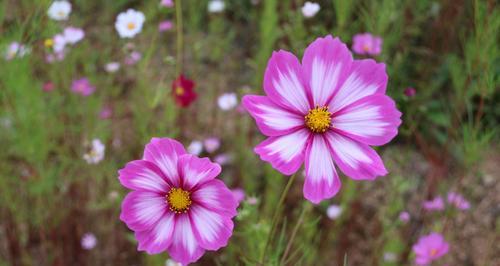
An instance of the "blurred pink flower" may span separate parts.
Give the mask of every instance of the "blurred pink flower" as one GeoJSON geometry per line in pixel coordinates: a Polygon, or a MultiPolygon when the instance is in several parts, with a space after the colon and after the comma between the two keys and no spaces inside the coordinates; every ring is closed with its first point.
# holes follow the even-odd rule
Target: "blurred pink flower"
{"type": "Polygon", "coordinates": [[[109,119],[112,115],[112,108],[109,106],[103,106],[99,114],[99,118],[102,119],[109,119]]]}
{"type": "Polygon", "coordinates": [[[235,199],[238,203],[241,203],[245,198],[245,193],[243,189],[239,188],[234,188],[236,189],[232,189],[231,192],[232,192],[235,199]]]}
{"type": "Polygon", "coordinates": [[[79,28],[73,27],[67,27],[64,29],[63,36],[67,43],[74,44],[75,44],[84,38],[85,34],[83,30],[79,28]]]}
{"type": "Polygon", "coordinates": [[[217,164],[213,163],[207,158],[199,158],[191,154],[187,154],[182,144],[172,139],[166,138],[153,138],[150,143],[146,145],[142,159],[132,161],[126,164],[124,168],[119,171],[119,180],[124,187],[133,190],[123,200],[120,218],[133,231],[138,242],[138,251],[145,251],[149,254],[156,254],[167,251],[172,259],[185,265],[197,261],[207,249],[214,251],[226,246],[232,234],[234,225],[232,219],[237,213],[238,203],[231,192],[224,183],[216,178],[221,173],[221,167],[217,164]]]}
{"type": "Polygon", "coordinates": [[[23,57],[30,52],[30,49],[28,48],[24,45],[17,42],[13,42],[11,43],[10,43],[5,54],[5,59],[7,60],[11,60],[15,58],[16,56],[19,57],[23,57]]]}
{"type": "Polygon", "coordinates": [[[62,53],[67,43],[67,41],[63,34],[56,34],[53,38],[53,46],[52,46],[55,53],[62,53]]]}
{"type": "Polygon", "coordinates": [[[257,197],[253,196],[249,197],[248,197],[246,201],[249,205],[256,205],[259,201],[259,199],[257,197]]]}
{"type": "Polygon", "coordinates": [[[42,87],[42,90],[46,92],[50,92],[50,91],[54,90],[55,86],[54,83],[49,81],[49,82],[44,83],[42,87]]]}
{"type": "Polygon", "coordinates": [[[336,167],[354,180],[373,180],[388,173],[381,158],[371,146],[380,146],[389,142],[397,135],[401,114],[397,109],[394,101],[386,95],[387,77],[385,64],[377,63],[373,60],[353,60],[352,55],[347,46],[338,39],[329,35],[317,39],[306,48],[301,62],[292,54],[282,50],[274,52],[268,63],[264,76],[264,90],[267,96],[249,95],[244,96],[242,103],[253,118],[261,132],[269,137],[254,149],[261,159],[269,163],[276,169],[286,175],[293,175],[305,163],[306,176],[303,189],[304,198],[316,204],[335,195],[340,191],[341,183],[336,167]]]}
{"type": "Polygon", "coordinates": [[[109,73],[113,73],[119,70],[120,68],[120,63],[118,62],[110,62],[105,65],[105,70],[109,73]]]}
{"type": "Polygon", "coordinates": [[[448,253],[450,247],[441,234],[432,232],[431,234],[421,237],[418,241],[413,247],[413,251],[414,251],[416,255],[415,262],[418,265],[429,265],[435,260],[439,258],[448,253]]]}
{"type": "Polygon", "coordinates": [[[214,161],[217,163],[221,165],[225,165],[231,162],[232,158],[230,155],[223,153],[224,154],[220,154],[216,156],[215,155],[214,161]]]}
{"type": "Polygon", "coordinates": [[[399,220],[404,223],[407,223],[410,219],[410,214],[406,211],[404,211],[400,213],[399,216],[399,220]]]}
{"type": "Polygon", "coordinates": [[[213,153],[214,152],[219,148],[221,144],[219,139],[215,137],[211,137],[206,139],[205,139],[203,143],[206,151],[209,153],[213,153]]]}
{"type": "Polygon", "coordinates": [[[142,55],[141,53],[137,51],[133,51],[125,58],[124,63],[127,65],[133,65],[137,63],[142,57],[142,55]]]}
{"type": "Polygon", "coordinates": [[[160,32],[164,32],[169,30],[173,28],[173,24],[170,20],[167,20],[160,22],[158,26],[159,33],[160,32]]]}
{"type": "Polygon", "coordinates": [[[378,55],[381,53],[382,47],[382,39],[381,37],[375,36],[369,33],[365,33],[361,34],[356,34],[353,38],[353,44],[352,48],[355,53],[362,55],[378,55]]]}
{"type": "Polygon", "coordinates": [[[47,54],[46,57],[46,62],[48,63],[52,63],[58,61],[62,61],[65,57],[65,51],[63,50],[60,52],[47,54]]]}
{"type": "Polygon", "coordinates": [[[161,6],[169,8],[174,6],[174,4],[173,0],[161,0],[160,4],[161,6]]]}
{"type": "Polygon", "coordinates": [[[461,210],[468,210],[470,207],[470,203],[461,195],[457,193],[451,192],[449,192],[447,196],[447,200],[449,204],[451,204],[457,208],[461,210]]]}
{"type": "Polygon", "coordinates": [[[94,248],[97,244],[97,239],[94,234],[90,233],[85,233],[87,234],[84,234],[81,240],[81,245],[83,249],[90,250],[94,248]]]}
{"type": "Polygon", "coordinates": [[[423,204],[423,208],[429,211],[437,211],[444,210],[444,201],[442,197],[439,196],[429,201],[425,201],[423,204]]]}
{"type": "Polygon", "coordinates": [[[326,212],[328,217],[332,220],[334,220],[338,218],[342,213],[342,207],[338,205],[331,205],[327,208],[326,212]]]}
{"type": "Polygon", "coordinates": [[[409,87],[404,90],[404,94],[408,97],[414,97],[416,95],[416,91],[413,87],[409,87]]]}
{"type": "Polygon", "coordinates": [[[95,90],[95,87],[91,85],[88,79],[86,78],[80,78],[82,79],[74,80],[72,83],[71,89],[74,93],[79,94],[83,96],[88,96],[92,94],[95,90]]]}

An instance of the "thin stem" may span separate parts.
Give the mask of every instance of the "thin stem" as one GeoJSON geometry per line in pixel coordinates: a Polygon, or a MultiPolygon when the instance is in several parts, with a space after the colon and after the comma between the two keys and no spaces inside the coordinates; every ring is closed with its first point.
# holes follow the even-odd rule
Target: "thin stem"
{"type": "Polygon", "coordinates": [[[292,247],[292,245],[296,236],[298,232],[298,231],[303,223],[304,218],[306,213],[310,210],[310,205],[304,205],[301,212],[298,220],[297,221],[287,245],[279,265],[284,265],[285,260],[292,247]]]}
{"type": "Polygon", "coordinates": [[[183,28],[182,7],[182,0],[177,0],[179,1],[175,1],[176,13],[176,20],[177,38],[177,42],[176,71],[176,75],[179,76],[183,71],[183,64],[184,60],[183,55],[183,28]]]}
{"type": "Polygon", "coordinates": [[[276,207],[276,211],[273,217],[272,221],[271,230],[266,241],[265,247],[260,259],[261,265],[265,265],[264,263],[269,245],[274,235],[277,224],[279,214],[280,214],[282,206],[284,203],[287,194],[292,185],[295,178],[296,174],[293,174],[290,178],[283,191],[276,207]]]}

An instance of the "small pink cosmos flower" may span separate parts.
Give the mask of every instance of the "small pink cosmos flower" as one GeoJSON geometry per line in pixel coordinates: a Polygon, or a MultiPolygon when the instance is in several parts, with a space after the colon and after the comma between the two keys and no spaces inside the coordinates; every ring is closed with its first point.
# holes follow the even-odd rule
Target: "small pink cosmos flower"
{"type": "Polygon", "coordinates": [[[221,167],[217,164],[213,163],[207,158],[199,158],[191,154],[187,154],[183,146],[177,141],[167,138],[153,138],[150,143],[146,145],[143,158],[127,163],[125,167],[119,171],[119,179],[122,185],[132,190],[123,201],[120,218],[134,232],[139,243],[138,250],[145,251],[149,254],[155,254],[167,251],[172,259],[185,265],[196,261],[204,254],[205,250],[216,250],[227,245],[228,239],[232,235],[233,227],[232,218],[237,214],[236,209],[238,204],[232,193],[223,182],[215,178],[221,171],[221,167]]]}
{"type": "Polygon", "coordinates": [[[169,8],[169,7],[173,7],[174,5],[174,4],[173,0],[161,0],[160,4],[161,6],[169,8]]]}
{"type": "Polygon", "coordinates": [[[400,213],[399,216],[399,220],[404,223],[408,223],[406,222],[410,221],[410,214],[406,211],[404,211],[400,213]]]}
{"type": "Polygon", "coordinates": [[[164,32],[172,29],[173,28],[173,24],[170,20],[167,20],[163,21],[159,23],[158,28],[159,32],[164,32]]]}
{"type": "Polygon", "coordinates": [[[416,255],[415,262],[418,265],[429,265],[433,261],[439,258],[448,253],[449,249],[449,245],[441,234],[433,232],[431,234],[421,237],[418,241],[413,247],[413,251],[414,251],[416,255]]]}
{"type": "Polygon", "coordinates": [[[42,87],[42,90],[46,92],[52,92],[50,91],[54,90],[55,86],[54,83],[49,81],[49,82],[44,83],[42,87]]]}
{"type": "Polygon", "coordinates": [[[205,150],[209,153],[212,153],[216,151],[220,147],[221,143],[219,138],[215,137],[210,137],[206,139],[203,142],[205,150]]]}
{"type": "Polygon", "coordinates": [[[85,35],[84,31],[80,28],[72,27],[67,27],[64,29],[63,36],[67,43],[71,44],[75,44],[82,40],[83,39],[85,35]]]}
{"type": "Polygon", "coordinates": [[[90,250],[94,248],[97,244],[97,239],[94,234],[90,233],[85,233],[81,240],[81,245],[83,249],[90,250]]]}
{"type": "Polygon", "coordinates": [[[387,171],[380,157],[370,146],[379,146],[387,143],[396,136],[401,114],[396,108],[394,101],[386,95],[387,76],[384,63],[376,63],[373,59],[354,60],[346,45],[338,39],[328,36],[316,40],[306,48],[301,64],[293,54],[282,50],[274,53],[268,63],[264,76],[264,90],[267,96],[247,95],[243,98],[243,104],[256,121],[261,132],[269,138],[257,146],[254,150],[261,158],[283,174],[290,175],[298,171],[304,161],[306,175],[303,191],[305,198],[316,204],[337,194],[341,186],[335,164],[348,176],[356,180],[374,180],[378,176],[386,175],[387,171]]]}
{"type": "Polygon", "coordinates": [[[72,83],[71,89],[74,93],[79,94],[83,96],[88,96],[92,94],[95,90],[95,87],[91,85],[88,79],[86,78],[80,78],[82,79],[74,80],[72,83]]]}
{"type": "Polygon", "coordinates": [[[470,209],[470,203],[461,195],[457,193],[453,192],[449,192],[447,196],[447,200],[449,204],[451,204],[457,208],[458,209],[462,210],[466,210],[470,209]]]}
{"type": "Polygon", "coordinates": [[[416,91],[413,87],[409,87],[405,89],[404,92],[405,96],[409,97],[410,98],[415,96],[416,95],[416,91]]]}
{"type": "Polygon", "coordinates": [[[442,197],[439,196],[429,201],[425,201],[423,204],[423,208],[429,211],[437,211],[444,210],[445,206],[444,205],[444,201],[442,197]]]}
{"type": "Polygon", "coordinates": [[[362,55],[375,55],[375,56],[380,54],[382,49],[382,38],[377,36],[375,36],[369,33],[364,33],[362,34],[356,34],[353,38],[353,44],[352,48],[355,53],[362,55]]]}

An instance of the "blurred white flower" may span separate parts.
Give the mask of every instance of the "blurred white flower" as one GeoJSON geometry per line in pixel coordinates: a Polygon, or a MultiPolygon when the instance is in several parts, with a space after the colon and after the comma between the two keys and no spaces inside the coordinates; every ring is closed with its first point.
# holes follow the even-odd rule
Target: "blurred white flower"
{"type": "Polygon", "coordinates": [[[238,103],[238,101],[236,93],[225,93],[218,98],[218,104],[219,108],[225,111],[232,109],[236,107],[238,103]]]}
{"type": "Polygon", "coordinates": [[[71,12],[71,4],[67,1],[54,1],[51,5],[48,10],[48,15],[51,19],[60,21],[61,20],[67,20],[68,17],[71,12]]]}
{"type": "Polygon", "coordinates": [[[198,155],[202,152],[203,148],[203,143],[200,141],[195,140],[190,143],[190,144],[187,148],[187,149],[189,153],[194,155],[198,155]]]}
{"type": "Polygon", "coordinates": [[[53,37],[53,48],[54,52],[59,53],[63,51],[67,43],[67,41],[63,34],[58,34],[53,37]]]}
{"type": "Polygon", "coordinates": [[[171,259],[167,259],[165,263],[165,266],[181,266],[183,265],[171,259]]]}
{"type": "Polygon", "coordinates": [[[110,62],[105,65],[105,70],[110,73],[113,73],[119,70],[120,66],[120,63],[118,62],[110,62]]]}
{"type": "Polygon", "coordinates": [[[257,197],[253,196],[249,197],[248,196],[246,202],[250,205],[256,205],[259,201],[259,199],[257,197]]]}
{"type": "Polygon", "coordinates": [[[29,53],[31,51],[27,47],[17,42],[12,42],[7,48],[7,50],[5,54],[5,59],[7,60],[11,60],[17,56],[18,57],[22,57],[29,53]]]}
{"type": "Polygon", "coordinates": [[[336,205],[330,205],[327,209],[327,216],[332,220],[334,220],[340,216],[342,212],[342,208],[340,206],[336,205]]]}
{"type": "Polygon", "coordinates": [[[85,34],[83,30],[79,28],[73,27],[67,27],[64,29],[63,36],[67,43],[74,44],[78,42],[84,38],[85,34]]]}
{"type": "Polygon", "coordinates": [[[306,17],[312,17],[316,15],[316,13],[320,10],[320,6],[318,3],[308,2],[310,1],[306,2],[305,3],[302,8],[302,14],[306,17]]]}
{"type": "Polygon", "coordinates": [[[225,4],[223,0],[211,0],[208,5],[208,11],[211,13],[217,13],[222,12],[225,8],[225,4]]]}
{"type": "Polygon", "coordinates": [[[97,243],[97,239],[94,234],[90,233],[85,233],[81,240],[81,245],[83,249],[89,250],[93,249],[96,245],[97,243]]]}
{"type": "Polygon", "coordinates": [[[385,252],[383,257],[385,262],[395,262],[397,258],[395,253],[391,252],[385,252]]]}
{"type": "Polygon", "coordinates": [[[91,143],[90,148],[88,152],[84,154],[83,159],[89,164],[96,164],[103,160],[105,152],[105,145],[98,139],[93,139],[91,143]]]}
{"type": "Polygon", "coordinates": [[[220,141],[218,138],[214,137],[210,137],[210,138],[205,139],[203,143],[204,143],[205,150],[209,153],[212,153],[216,151],[220,146],[220,141]]]}
{"type": "Polygon", "coordinates": [[[115,27],[119,34],[121,38],[132,38],[136,35],[141,32],[143,24],[145,20],[145,15],[141,12],[133,9],[129,9],[125,12],[123,12],[118,15],[115,23],[115,27]]]}

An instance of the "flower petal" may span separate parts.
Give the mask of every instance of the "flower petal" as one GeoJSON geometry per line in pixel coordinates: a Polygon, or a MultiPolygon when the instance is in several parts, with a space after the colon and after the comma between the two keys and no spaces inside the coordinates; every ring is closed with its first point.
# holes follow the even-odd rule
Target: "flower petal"
{"type": "Polygon", "coordinates": [[[175,225],[174,220],[175,215],[171,212],[166,212],[150,230],[143,231],[139,231],[135,232],[135,236],[139,243],[138,248],[139,251],[145,251],[149,254],[157,254],[166,251],[172,241],[172,237],[175,225]]]}
{"type": "Polygon", "coordinates": [[[277,52],[273,52],[272,56],[269,61],[264,76],[264,89],[267,95],[277,104],[285,108],[299,113],[306,114],[310,107],[303,81],[300,64],[297,58],[289,52],[281,50],[277,52]]]}
{"type": "Polygon", "coordinates": [[[303,192],[305,198],[314,203],[317,204],[322,200],[331,198],[339,191],[341,184],[332,159],[330,148],[323,135],[316,134],[313,138],[312,142],[308,145],[306,152],[305,163],[306,174],[303,192]]]}
{"type": "Polygon", "coordinates": [[[260,157],[263,160],[270,163],[277,170],[286,175],[290,175],[294,173],[299,169],[303,162],[305,148],[311,134],[308,129],[300,129],[290,134],[276,137],[270,137],[258,145],[254,150],[260,157]]]}
{"type": "Polygon", "coordinates": [[[257,125],[262,133],[267,136],[281,136],[293,132],[298,128],[304,126],[304,117],[300,116],[285,109],[277,105],[266,96],[248,95],[243,97],[243,104],[250,114],[256,121],[257,125]]]}
{"type": "Polygon", "coordinates": [[[401,114],[396,108],[394,101],[386,95],[376,94],[361,99],[343,108],[332,116],[332,126],[334,130],[353,139],[369,145],[382,145],[387,143],[397,135],[397,129],[401,122],[400,118],[401,114]]]}
{"type": "Polygon", "coordinates": [[[177,161],[179,156],[186,153],[185,149],[180,143],[175,140],[167,138],[152,138],[152,140],[146,145],[143,159],[154,163],[160,168],[168,179],[170,185],[178,187],[179,183],[179,176],[177,170],[177,161]]]}
{"type": "Polygon", "coordinates": [[[363,60],[354,60],[348,77],[339,88],[336,92],[329,105],[329,110],[333,113],[354,102],[369,95],[377,93],[381,94],[385,94],[388,78],[386,73],[385,64],[379,63],[371,59],[367,59],[363,60]]]}
{"type": "Polygon", "coordinates": [[[178,170],[180,175],[183,182],[183,188],[189,190],[193,189],[196,185],[201,185],[206,182],[213,179],[221,173],[221,167],[217,164],[212,162],[207,158],[199,158],[190,154],[186,154],[179,157],[178,166],[178,170]]]}
{"type": "Polygon", "coordinates": [[[337,133],[330,131],[325,136],[330,145],[334,160],[338,167],[348,176],[356,180],[374,180],[376,177],[386,175],[387,171],[381,159],[373,149],[367,145],[356,141],[337,133]]]}
{"type": "Polygon", "coordinates": [[[214,179],[205,183],[192,193],[192,197],[193,203],[198,204],[205,208],[219,213],[226,217],[230,218],[236,216],[237,213],[236,208],[238,207],[238,203],[235,199],[232,193],[226,186],[223,182],[217,179],[214,179]]]}
{"type": "Polygon", "coordinates": [[[351,53],[345,44],[341,42],[339,38],[334,39],[329,35],[324,38],[318,38],[306,48],[302,61],[302,67],[305,81],[310,82],[307,84],[310,89],[314,106],[323,106],[327,105],[333,94],[348,76],[353,59],[351,53]]]}
{"type": "Polygon", "coordinates": [[[122,211],[121,209],[120,219],[126,223],[129,228],[135,231],[143,231],[148,230],[168,211],[164,196],[156,193],[143,191],[133,191],[126,196],[122,204],[122,211]]]}
{"type": "Polygon", "coordinates": [[[184,265],[197,261],[204,253],[204,249],[203,249],[198,245],[198,241],[194,235],[192,226],[188,214],[183,214],[176,216],[175,221],[175,226],[173,235],[173,239],[172,243],[168,249],[168,252],[172,259],[184,265]]]}
{"type": "Polygon", "coordinates": [[[145,191],[150,191],[159,193],[168,191],[170,187],[166,180],[167,179],[159,168],[155,164],[148,161],[142,160],[136,160],[130,162],[126,164],[124,168],[118,171],[120,183],[124,186],[132,190],[145,191]]]}
{"type": "Polygon", "coordinates": [[[232,234],[233,228],[234,226],[231,218],[226,217],[218,213],[205,208],[200,205],[193,205],[189,212],[194,233],[195,236],[199,242],[200,246],[208,250],[216,250],[227,245],[229,239],[232,234]]]}

